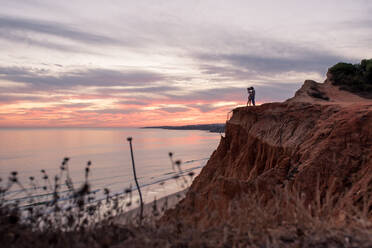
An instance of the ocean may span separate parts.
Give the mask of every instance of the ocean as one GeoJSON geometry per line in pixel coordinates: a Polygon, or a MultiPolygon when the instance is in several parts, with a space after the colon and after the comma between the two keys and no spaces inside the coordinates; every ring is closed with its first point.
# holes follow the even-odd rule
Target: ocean
{"type": "MultiPolygon", "coordinates": [[[[220,134],[194,130],[176,130],[125,128],[2,128],[0,132],[0,166],[1,188],[7,187],[9,175],[13,172],[17,172],[17,177],[20,184],[13,184],[6,194],[8,200],[17,200],[21,206],[28,206],[31,196],[34,202],[47,201],[51,196],[50,192],[54,185],[54,179],[56,175],[60,178],[61,192],[69,192],[65,184],[66,175],[65,170],[61,175],[61,164],[65,157],[69,157],[68,167],[75,189],[85,182],[85,171],[88,161],[92,161],[88,177],[92,192],[96,194],[96,200],[104,199],[104,188],[109,189],[111,195],[119,195],[129,188],[135,191],[129,145],[126,137],[132,137],[133,149],[137,175],[145,203],[181,190],[190,185],[192,180],[206,163],[212,153],[216,149],[220,139],[220,134]],[[173,168],[168,152],[173,152],[173,161],[181,160],[181,167],[182,177],[178,177],[180,171],[177,167],[173,168]],[[189,176],[191,171],[194,176],[189,176]],[[31,176],[34,180],[30,181],[31,176]],[[45,174],[40,171],[44,170],[45,174]]],[[[69,197],[61,197],[60,201],[67,200],[69,197]]]]}

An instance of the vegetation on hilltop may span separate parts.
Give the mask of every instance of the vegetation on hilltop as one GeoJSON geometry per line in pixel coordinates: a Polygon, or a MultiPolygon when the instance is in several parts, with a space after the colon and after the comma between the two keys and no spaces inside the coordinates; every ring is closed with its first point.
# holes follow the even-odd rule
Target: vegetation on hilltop
{"type": "Polygon", "coordinates": [[[360,64],[353,64],[341,62],[329,68],[329,72],[331,73],[332,77],[332,84],[341,86],[341,89],[350,91],[367,97],[371,97],[372,91],[372,59],[363,59],[360,64]]]}

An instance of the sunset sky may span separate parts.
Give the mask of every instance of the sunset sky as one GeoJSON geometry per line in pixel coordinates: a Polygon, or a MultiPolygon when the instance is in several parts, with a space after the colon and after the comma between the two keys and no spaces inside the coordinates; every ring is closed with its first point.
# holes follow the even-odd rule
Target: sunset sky
{"type": "Polygon", "coordinates": [[[328,67],[340,61],[357,62],[364,58],[372,58],[372,0],[317,0],[309,1],[285,0],[233,1],[211,0],[125,1],[121,0],[93,1],[0,0],[0,127],[63,127],[67,126],[100,127],[166,125],[176,125],[206,123],[224,123],[228,112],[235,107],[246,103],[246,88],[253,85],[256,89],[256,102],[261,103],[285,100],[293,95],[306,78],[322,82],[328,67]]]}

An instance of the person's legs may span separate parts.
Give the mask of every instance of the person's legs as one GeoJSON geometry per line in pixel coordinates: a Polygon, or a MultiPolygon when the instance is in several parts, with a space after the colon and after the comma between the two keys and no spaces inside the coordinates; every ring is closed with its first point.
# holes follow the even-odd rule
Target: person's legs
{"type": "Polygon", "coordinates": [[[255,106],[255,96],[254,98],[253,96],[252,101],[253,106],[255,106]]]}

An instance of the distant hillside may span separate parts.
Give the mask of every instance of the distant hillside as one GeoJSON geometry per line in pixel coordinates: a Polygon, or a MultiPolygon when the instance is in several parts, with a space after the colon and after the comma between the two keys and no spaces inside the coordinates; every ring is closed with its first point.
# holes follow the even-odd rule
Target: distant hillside
{"type": "Polygon", "coordinates": [[[175,126],[159,126],[141,127],[144,128],[156,128],[160,129],[179,130],[201,130],[218,133],[223,133],[225,130],[225,124],[202,124],[198,125],[193,125],[175,126]]]}

